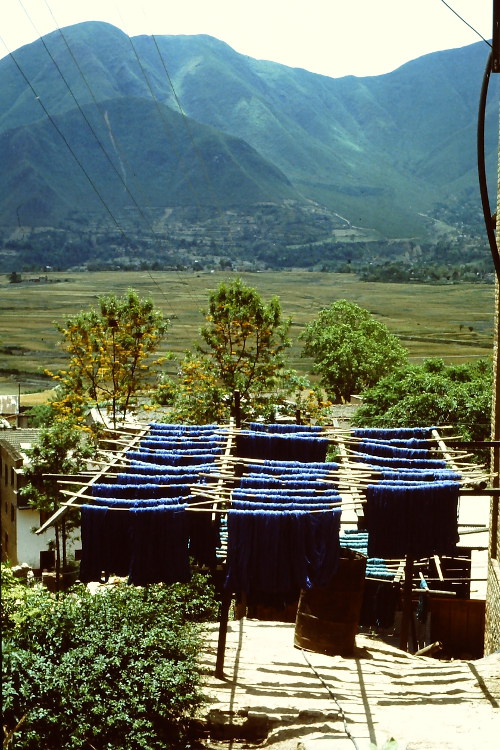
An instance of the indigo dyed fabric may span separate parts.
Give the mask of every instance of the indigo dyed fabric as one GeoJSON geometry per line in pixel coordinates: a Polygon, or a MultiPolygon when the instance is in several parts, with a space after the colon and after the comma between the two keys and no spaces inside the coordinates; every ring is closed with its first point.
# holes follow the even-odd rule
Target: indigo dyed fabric
{"type": "Polygon", "coordinates": [[[329,510],[319,513],[309,513],[305,511],[259,510],[253,511],[229,509],[228,514],[228,541],[226,589],[235,592],[254,592],[273,593],[279,595],[315,585],[324,585],[337,570],[339,555],[338,539],[340,523],[340,510],[329,510]]]}
{"type": "Polygon", "coordinates": [[[382,467],[389,469],[390,468],[395,470],[407,468],[408,469],[446,469],[446,462],[443,460],[419,459],[409,459],[382,457],[361,453],[356,453],[353,458],[376,469],[382,467]]]}
{"type": "Polygon", "coordinates": [[[185,500],[184,499],[175,497],[171,498],[153,499],[131,500],[116,498],[100,498],[96,497],[93,501],[93,505],[102,507],[106,507],[112,510],[114,508],[123,508],[128,509],[136,507],[157,507],[163,505],[178,505],[185,500]]]}
{"type": "Polygon", "coordinates": [[[117,476],[117,484],[134,484],[138,485],[149,484],[159,484],[167,486],[181,484],[190,486],[206,480],[205,476],[200,478],[199,473],[194,471],[187,473],[185,471],[174,474],[169,473],[159,474],[152,474],[148,473],[142,474],[121,474],[117,476]]]}
{"type": "Polygon", "coordinates": [[[301,460],[293,461],[265,460],[264,459],[263,464],[258,464],[252,465],[252,470],[258,470],[257,467],[261,466],[272,469],[281,468],[286,470],[291,469],[299,469],[302,471],[325,470],[323,469],[332,470],[338,469],[340,465],[338,463],[321,461],[311,462],[299,461],[301,460]]]}
{"type": "Polygon", "coordinates": [[[374,438],[381,440],[401,439],[400,440],[415,438],[420,439],[429,439],[432,435],[432,431],[436,427],[431,426],[427,427],[399,428],[357,428],[352,431],[353,436],[368,439],[374,438]]]}
{"type": "Polygon", "coordinates": [[[174,476],[177,474],[191,474],[199,472],[205,473],[212,472],[216,469],[213,463],[208,463],[196,464],[188,467],[181,465],[177,466],[173,466],[150,463],[143,463],[132,459],[128,468],[129,472],[137,475],[141,474],[146,475],[150,474],[154,476],[162,475],[162,477],[174,476]]]}
{"type": "Polygon", "coordinates": [[[323,464],[321,468],[307,468],[309,464],[303,464],[299,467],[271,466],[264,464],[252,464],[247,476],[263,475],[276,476],[280,476],[292,478],[296,476],[302,477],[327,476],[335,469],[335,465],[328,469],[328,464],[323,464]]]}
{"type": "Polygon", "coordinates": [[[121,577],[128,575],[130,559],[130,537],[129,512],[123,510],[114,512],[105,507],[98,507],[91,505],[82,505],[81,510],[81,531],[82,553],[80,564],[80,580],[84,583],[95,581],[107,581],[112,573],[121,577]]]}
{"type": "Polygon", "coordinates": [[[144,585],[154,583],[164,583],[187,582],[190,578],[190,571],[188,549],[188,523],[184,504],[180,506],[161,506],[154,508],[136,508],[131,510],[131,558],[129,576],[129,584],[144,585]]]}
{"type": "MultiPolygon", "coordinates": [[[[329,483],[322,481],[316,481],[313,479],[309,479],[296,481],[292,480],[285,480],[282,478],[274,478],[263,476],[251,477],[253,476],[243,476],[240,480],[240,487],[245,488],[266,489],[305,490],[326,491],[329,487],[329,483]]],[[[336,489],[335,485],[332,481],[331,489],[336,489]]]]}
{"type": "Polygon", "coordinates": [[[154,483],[144,482],[140,484],[131,483],[123,484],[109,484],[95,483],[92,487],[92,493],[94,497],[103,497],[124,498],[134,500],[153,498],[159,499],[169,497],[189,496],[190,492],[190,485],[182,484],[171,484],[165,486],[154,483]]]}
{"type": "Polygon", "coordinates": [[[370,485],[366,491],[365,520],[368,533],[368,557],[404,558],[407,554],[415,558],[446,554],[453,555],[459,538],[458,531],[458,504],[460,487],[459,483],[443,482],[433,482],[409,486],[370,485]]]}
{"type": "Polygon", "coordinates": [[[381,469],[380,472],[381,481],[398,481],[405,482],[409,481],[413,482],[454,481],[461,481],[461,475],[450,469],[436,469],[432,470],[418,469],[394,469],[396,470],[381,469]]]}
{"type": "Polygon", "coordinates": [[[217,549],[220,545],[221,541],[220,536],[220,522],[221,516],[217,513],[212,514],[206,510],[202,511],[192,511],[187,513],[188,525],[189,549],[189,556],[193,558],[196,563],[212,568],[216,567],[217,561],[217,549]]]}
{"type": "Polygon", "coordinates": [[[289,433],[302,433],[306,434],[310,433],[312,434],[322,432],[322,427],[317,425],[303,425],[279,423],[264,424],[256,422],[251,422],[249,425],[249,429],[253,432],[289,433]]]}
{"type": "Polygon", "coordinates": [[[214,449],[209,453],[202,452],[185,454],[181,452],[167,452],[155,451],[150,453],[135,451],[129,451],[124,455],[132,462],[139,462],[143,464],[148,464],[160,466],[189,466],[214,462],[217,455],[221,453],[221,449],[214,449]]]}
{"type": "Polygon", "coordinates": [[[427,459],[431,458],[429,449],[418,449],[403,447],[399,447],[380,442],[371,442],[363,441],[358,446],[359,452],[375,456],[408,459],[427,459]]]}
{"type": "Polygon", "coordinates": [[[298,437],[291,435],[274,435],[258,432],[242,432],[236,435],[236,455],[240,457],[263,459],[271,458],[279,460],[310,462],[325,462],[329,440],[317,437],[298,437]]]}
{"type": "Polygon", "coordinates": [[[370,579],[365,580],[363,595],[363,599],[360,617],[360,624],[364,626],[373,626],[381,628],[388,628],[394,626],[396,611],[400,596],[400,586],[390,581],[376,580],[370,579]]]}

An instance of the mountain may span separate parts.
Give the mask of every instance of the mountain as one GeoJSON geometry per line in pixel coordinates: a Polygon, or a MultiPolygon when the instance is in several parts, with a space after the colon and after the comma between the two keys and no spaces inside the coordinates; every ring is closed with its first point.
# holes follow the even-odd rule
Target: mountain
{"type": "MultiPolygon", "coordinates": [[[[470,217],[477,221],[476,129],[477,103],[488,51],[483,43],[427,55],[383,76],[332,78],[241,55],[223,42],[208,36],[140,36],[131,38],[107,23],[86,22],[52,33],[0,60],[0,159],[0,217],[4,245],[12,240],[11,227],[63,227],[73,220],[92,228],[102,224],[156,234],[166,231],[165,212],[188,211],[191,222],[201,220],[208,210],[213,228],[215,216],[236,212],[239,236],[260,230],[251,216],[271,204],[281,211],[279,225],[289,227],[289,246],[323,236],[338,239],[338,232],[350,233],[352,239],[425,238],[436,206],[470,205],[470,217]],[[306,226],[302,233],[290,228],[293,223],[306,226]]],[[[487,161],[493,185],[497,160],[498,110],[489,106],[486,127],[487,161]]],[[[266,237],[270,237],[270,222],[266,218],[266,237]]],[[[494,75],[491,88],[499,90],[494,75]]]]}

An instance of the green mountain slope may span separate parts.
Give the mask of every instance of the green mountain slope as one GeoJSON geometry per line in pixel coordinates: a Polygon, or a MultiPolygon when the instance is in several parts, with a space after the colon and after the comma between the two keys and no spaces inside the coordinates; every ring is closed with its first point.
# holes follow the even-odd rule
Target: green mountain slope
{"type": "MultiPolygon", "coordinates": [[[[133,211],[136,218],[172,206],[211,206],[219,209],[292,199],[307,207],[312,199],[343,219],[346,226],[372,228],[380,237],[421,237],[426,229],[421,214],[432,210],[433,205],[454,201],[476,189],[475,125],[478,96],[488,48],[483,44],[427,55],[383,76],[335,79],[240,55],[223,42],[208,36],[141,36],[131,39],[110,24],[90,21],[55,32],[0,60],[0,157],[5,166],[0,175],[0,224],[11,226],[23,222],[37,225],[58,224],[72,211],[109,218],[114,211],[133,211]]],[[[496,168],[497,113],[493,107],[487,118],[488,165],[493,176],[496,168]]]]}

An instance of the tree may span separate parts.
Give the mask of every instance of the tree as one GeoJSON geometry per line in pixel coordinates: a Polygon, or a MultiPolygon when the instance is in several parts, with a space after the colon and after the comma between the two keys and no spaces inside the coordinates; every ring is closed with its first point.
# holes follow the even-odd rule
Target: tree
{"type": "Polygon", "coordinates": [[[85,407],[90,403],[100,410],[105,406],[110,414],[113,425],[124,418],[136,399],[138,392],[147,383],[150,373],[162,362],[161,358],[151,362],[151,357],[156,351],[168,327],[168,322],[149,299],[141,299],[134,290],[129,290],[126,295],[120,298],[113,295],[99,297],[99,309],[92,308],[70,318],[57,328],[63,336],[62,347],[70,355],[68,369],[56,375],[50,374],[62,384],[62,396],[53,404],[63,414],[75,414],[82,420],[85,407]]]}
{"type": "Polygon", "coordinates": [[[370,427],[427,426],[454,425],[464,440],[487,440],[490,428],[492,389],[492,369],[490,360],[482,359],[472,363],[448,366],[442,360],[433,358],[424,361],[422,365],[408,365],[395,370],[383,378],[373,387],[363,392],[363,404],[358,410],[353,420],[356,425],[370,427]]]}
{"type": "Polygon", "coordinates": [[[373,385],[382,377],[406,361],[407,351],[385,325],[374,319],[368,311],[347,300],[338,300],[320,312],[316,320],[308,324],[300,337],[305,342],[301,356],[314,358],[313,371],[320,375],[320,381],[331,398],[337,401],[346,401],[353,394],[373,385]]]}
{"type": "Polygon", "coordinates": [[[285,353],[290,344],[288,336],[291,320],[283,320],[279,297],[273,297],[268,303],[264,302],[258,292],[238,278],[228,283],[222,282],[217,289],[210,293],[208,310],[204,311],[206,324],[199,330],[203,343],[197,345],[201,369],[216,383],[230,403],[235,391],[239,391],[244,414],[250,413],[258,404],[269,400],[269,395],[285,372],[285,353]]]}
{"type": "MultiPolygon", "coordinates": [[[[55,477],[51,478],[46,475],[64,474],[65,475],[76,474],[84,468],[89,460],[95,453],[95,447],[85,432],[70,421],[71,420],[55,420],[51,426],[41,430],[37,443],[26,451],[29,461],[24,470],[26,484],[20,490],[21,496],[27,500],[31,506],[45,514],[50,514],[56,511],[65,498],[61,491],[61,486],[55,477]]],[[[79,521],[66,514],[60,525],[56,524],[55,529],[56,578],[58,586],[61,570],[65,573],[67,560],[66,549],[67,536],[79,521]]]]}

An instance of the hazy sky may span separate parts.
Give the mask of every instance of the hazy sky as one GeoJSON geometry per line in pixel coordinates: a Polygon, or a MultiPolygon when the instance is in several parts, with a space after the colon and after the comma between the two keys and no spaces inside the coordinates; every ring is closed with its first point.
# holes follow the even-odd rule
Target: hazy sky
{"type": "MultiPolygon", "coordinates": [[[[437,50],[460,47],[480,41],[479,37],[440,0],[0,0],[0,57],[58,28],[88,20],[102,20],[113,24],[132,36],[139,34],[209,34],[226,42],[237,51],[255,58],[270,60],[335,77],[346,75],[375,75],[391,71],[407,61],[437,50]]],[[[491,39],[493,0],[447,0],[448,4],[485,38],[491,39]]]]}

